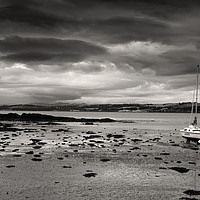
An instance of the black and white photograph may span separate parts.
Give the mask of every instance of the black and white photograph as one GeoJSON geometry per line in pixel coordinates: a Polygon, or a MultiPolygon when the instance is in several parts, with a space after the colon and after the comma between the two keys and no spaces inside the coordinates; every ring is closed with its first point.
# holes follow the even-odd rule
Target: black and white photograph
{"type": "Polygon", "coordinates": [[[200,116],[200,91],[200,0],[0,0],[0,200],[7,200],[194,200],[200,200],[200,116]]]}

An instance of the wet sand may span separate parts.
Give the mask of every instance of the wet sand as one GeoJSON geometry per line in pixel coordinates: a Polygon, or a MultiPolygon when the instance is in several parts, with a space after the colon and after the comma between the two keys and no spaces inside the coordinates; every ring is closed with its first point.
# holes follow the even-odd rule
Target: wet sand
{"type": "MultiPolygon", "coordinates": [[[[70,199],[137,199],[141,200],[158,199],[199,199],[200,196],[196,195],[192,197],[182,193],[189,189],[194,189],[194,180],[195,168],[199,169],[199,154],[197,149],[185,148],[184,139],[180,137],[179,131],[173,130],[161,130],[141,129],[134,128],[134,123],[123,123],[119,122],[107,123],[98,123],[62,122],[53,123],[41,122],[30,123],[24,122],[2,122],[8,124],[12,124],[12,128],[17,128],[18,130],[10,129],[0,132],[1,137],[0,140],[0,196],[2,200],[12,199],[16,200],[29,199],[34,200],[38,199],[49,200],[59,199],[63,200],[70,199]]],[[[200,189],[199,171],[197,170],[196,182],[197,189],[200,189]]]]}

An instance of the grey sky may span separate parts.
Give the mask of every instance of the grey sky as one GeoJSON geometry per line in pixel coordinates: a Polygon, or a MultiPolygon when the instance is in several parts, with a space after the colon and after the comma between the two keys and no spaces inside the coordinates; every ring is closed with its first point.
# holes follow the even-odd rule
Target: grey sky
{"type": "Polygon", "coordinates": [[[195,82],[195,66],[199,64],[200,48],[200,0],[194,0],[122,0],[28,0],[0,0],[0,81],[1,85],[0,92],[0,103],[4,104],[44,102],[49,103],[63,102],[78,103],[159,103],[191,101],[193,86],[195,82]]]}

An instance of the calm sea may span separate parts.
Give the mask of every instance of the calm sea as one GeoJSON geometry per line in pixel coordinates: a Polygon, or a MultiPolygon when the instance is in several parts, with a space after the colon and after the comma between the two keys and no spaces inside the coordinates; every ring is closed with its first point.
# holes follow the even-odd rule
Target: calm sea
{"type": "Polygon", "coordinates": [[[110,118],[118,120],[130,120],[134,122],[135,123],[128,124],[135,127],[136,128],[159,129],[168,130],[181,129],[189,125],[190,115],[189,113],[133,113],[111,112],[80,112],[50,111],[1,111],[0,113],[4,114],[7,113],[11,113],[11,112],[20,114],[25,113],[38,113],[57,116],[73,117],[80,118],[110,118]]]}

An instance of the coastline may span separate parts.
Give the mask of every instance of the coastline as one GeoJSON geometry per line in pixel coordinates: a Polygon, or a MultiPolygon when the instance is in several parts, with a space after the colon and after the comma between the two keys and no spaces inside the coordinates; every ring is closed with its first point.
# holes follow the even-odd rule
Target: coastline
{"type": "MultiPolygon", "coordinates": [[[[130,125],[126,123],[116,122],[101,123],[97,122],[89,125],[81,122],[58,122],[54,123],[42,122],[19,122],[15,121],[13,126],[23,130],[1,132],[0,168],[1,174],[0,196],[4,199],[32,199],[75,199],[140,199],[144,200],[151,199],[177,199],[190,197],[182,192],[193,187],[194,181],[193,182],[194,169],[199,167],[199,163],[193,164],[198,156],[197,150],[188,148],[184,148],[184,139],[180,137],[179,131],[172,130],[139,129],[134,127],[134,123],[130,125]],[[177,172],[174,167],[184,168],[188,172],[177,172]]],[[[199,176],[197,176],[197,183],[199,184],[199,176]]]]}

